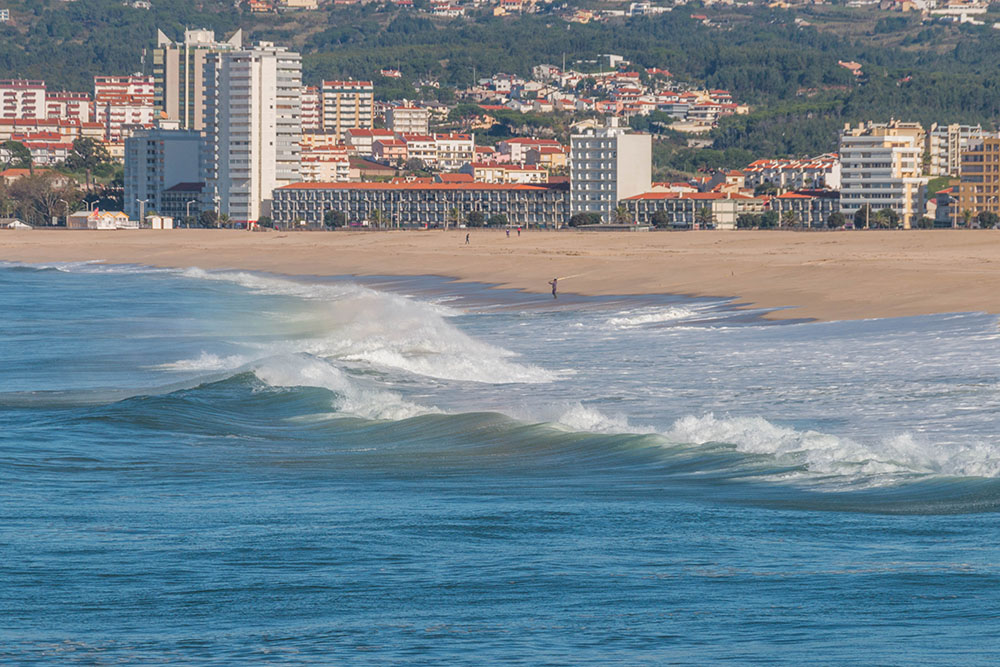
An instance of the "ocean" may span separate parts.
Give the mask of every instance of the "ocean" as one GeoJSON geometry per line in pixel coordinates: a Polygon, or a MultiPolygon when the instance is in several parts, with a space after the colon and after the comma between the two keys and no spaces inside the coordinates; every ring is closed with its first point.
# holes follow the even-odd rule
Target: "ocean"
{"type": "Polygon", "coordinates": [[[346,279],[74,263],[43,265],[0,264],[0,664],[374,664],[991,664],[1000,645],[1000,335],[997,316],[973,313],[842,322],[770,321],[727,300],[640,296],[600,297],[534,295],[431,277],[346,279]]]}

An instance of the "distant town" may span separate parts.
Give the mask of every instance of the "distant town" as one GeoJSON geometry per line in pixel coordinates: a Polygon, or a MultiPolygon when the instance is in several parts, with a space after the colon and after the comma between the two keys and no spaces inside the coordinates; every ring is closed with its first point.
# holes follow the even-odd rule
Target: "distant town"
{"type": "MultiPolygon", "coordinates": [[[[914,123],[901,119],[844,126],[838,152],[791,159],[760,155],[741,169],[720,169],[672,181],[653,181],[653,133],[660,126],[687,136],[688,146],[697,149],[722,117],[747,114],[752,110],[726,90],[701,88],[675,79],[668,69],[636,66],[611,52],[591,60],[536,64],[529,78],[498,72],[478,73],[451,103],[405,100],[377,102],[374,81],[344,79],[303,86],[301,56],[272,42],[245,43],[242,31],[223,36],[194,28],[174,37],[160,31],[144,73],[95,75],[91,91],[51,90],[43,80],[0,79],[0,216],[5,226],[63,225],[83,229],[188,226],[258,228],[419,228],[487,225],[584,229],[901,228],[994,227],[1000,220],[1000,137],[976,125],[914,123]],[[564,137],[548,127],[510,120],[550,114],[569,118],[564,137]],[[495,140],[491,132],[502,123],[520,133],[495,140]],[[124,168],[120,180],[101,178],[117,166],[124,168]]],[[[315,8],[316,0],[246,0],[254,11],[315,8]]],[[[942,16],[973,21],[976,4],[951,2],[942,16]]],[[[494,12],[531,12],[533,3],[500,0],[494,12]]],[[[657,13],[670,8],[632,2],[623,12],[657,13]]],[[[460,12],[466,4],[430,2],[426,10],[460,12]]],[[[838,65],[861,77],[861,64],[841,61],[838,65]]],[[[389,64],[380,72],[384,80],[400,76],[389,64]]],[[[574,12],[567,20],[600,20],[574,12]]]]}

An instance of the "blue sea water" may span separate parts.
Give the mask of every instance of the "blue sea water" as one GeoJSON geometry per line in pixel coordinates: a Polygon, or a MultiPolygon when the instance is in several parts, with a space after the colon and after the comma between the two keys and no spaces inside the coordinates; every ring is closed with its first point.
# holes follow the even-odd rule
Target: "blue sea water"
{"type": "Polygon", "coordinates": [[[769,323],[724,301],[661,297],[549,298],[430,278],[345,280],[85,264],[1,265],[0,270],[0,662],[61,664],[413,664],[991,664],[1000,645],[1000,332],[996,316],[969,314],[846,322],[769,323]]]}

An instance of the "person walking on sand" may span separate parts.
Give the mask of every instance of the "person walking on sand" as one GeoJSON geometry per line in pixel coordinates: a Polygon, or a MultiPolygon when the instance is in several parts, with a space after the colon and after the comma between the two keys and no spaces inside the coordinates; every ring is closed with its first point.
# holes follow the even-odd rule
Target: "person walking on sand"
{"type": "Polygon", "coordinates": [[[551,285],[552,289],[552,294],[554,299],[557,299],[557,286],[558,278],[554,278],[548,283],[551,285]]]}
{"type": "Polygon", "coordinates": [[[470,234],[468,233],[466,234],[465,243],[466,245],[470,244],[470,234]]]}
{"type": "Polygon", "coordinates": [[[506,230],[506,237],[509,238],[510,236],[510,230],[508,227],[506,230]]]}
{"type": "Polygon", "coordinates": [[[520,225],[517,229],[517,236],[520,237],[521,233],[521,229],[520,225]]]}

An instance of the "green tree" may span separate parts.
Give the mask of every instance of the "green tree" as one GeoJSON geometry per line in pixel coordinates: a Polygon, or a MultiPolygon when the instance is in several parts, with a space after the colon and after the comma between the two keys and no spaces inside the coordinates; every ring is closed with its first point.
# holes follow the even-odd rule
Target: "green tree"
{"type": "Polygon", "coordinates": [[[333,229],[345,226],[347,223],[347,215],[342,211],[328,210],[324,212],[323,220],[324,226],[330,229],[333,229]]]}
{"type": "Polygon", "coordinates": [[[760,227],[763,229],[772,229],[778,226],[779,222],[779,215],[776,211],[770,210],[763,214],[760,221],[760,227]]]}
{"type": "Polygon", "coordinates": [[[878,227],[888,229],[895,229],[899,227],[900,223],[900,218],[897,212],[893,209],[887,207],[879,210],[875,215],[878,223],[878,227]]]}
{"type": "Polygon", "coordinates": [[[20,169],[30,169],[32,165],[31,154],[29,149],[22,143],[17,141],[9,140],[0,144],[0,153],[3,153],[5,157],[3,161],[0,161],[0,170],[11,168],[20,169]]]}
{"type": "Polygon", "coordinates": [[[928,217],[924,216],[918,220],[917,225],[918,229],[934,229],[934,220],[928,217]]]}
{"type": "Polygon", "coordinates": [[[572,216],[568,223],[572,227],[601,224],[602,220],[601,216],[596,213],[579,213],[572,216]]]}
{"type": "Polygon", "coordinates": [[[274,227],[274,222],[271,216],[263,215],[258,218],[257,223],[259,227],[266,228],[274,227]]]}
{"type": "Polygon", "coordinates": [[[488,226],[493,227],[502,227],[508,225],[508,219],[505,215],[501,214],[495,214],[489,218],[487,222],[488,226]]]}
{"type": "Polygon", "coordinates": [[[826,226],[830,229],[838,229],[843,228],[846,224],[848,218],[838,211],[835,211],[829,215],[826,222],[826,226]]]}
{"type": "Polygon", "coordinates": [[[855,212],[853,221],[855,229],[866,229],[876,222],[874,213],[869,205],[864,205],[855,212]]]}
{"type": "Polygon", "coordinates": [[[201,212],[198,217],[198,223],[201,228],[219,228],[219,215],[213,210],[207,210],[201,212]]]}
{"type": "Polygon", "coordinates": [[[486,223],[486,217],[481,211],[474,211],[468,214],[466,222],[469,227],[483,227],[486,223]]]}
{"type": "Polygon", "coordinates": [[[112,160],[104,144],[90,137],[81,137],[74,140],[71,151],[66,160],[66,165],[71,169],[92,171],[101,165],[110,164],[112,160]]]}
{"type": "Polygon", "coordinates": [[[981,229],[994,229],[1000,221],[1000,216],[990,211],[982,211],[975,217],[981,229]]]}
{"type": "Polygon", "coordinates": [[[672,221],[670,215],[665,210],[661,209],[654,212],[651,218],[652,223],[658,228],[664,228],[669,227],[672,221]]]}
{"type": "Polygon", "coordinates": [[[452,207],[447,213],[445,223],[445,229],[449,229],[449,226],[453,225],[457,226],[460,222],[462,218],[462,214],[460,210],[456,207],[452,207]]]}

